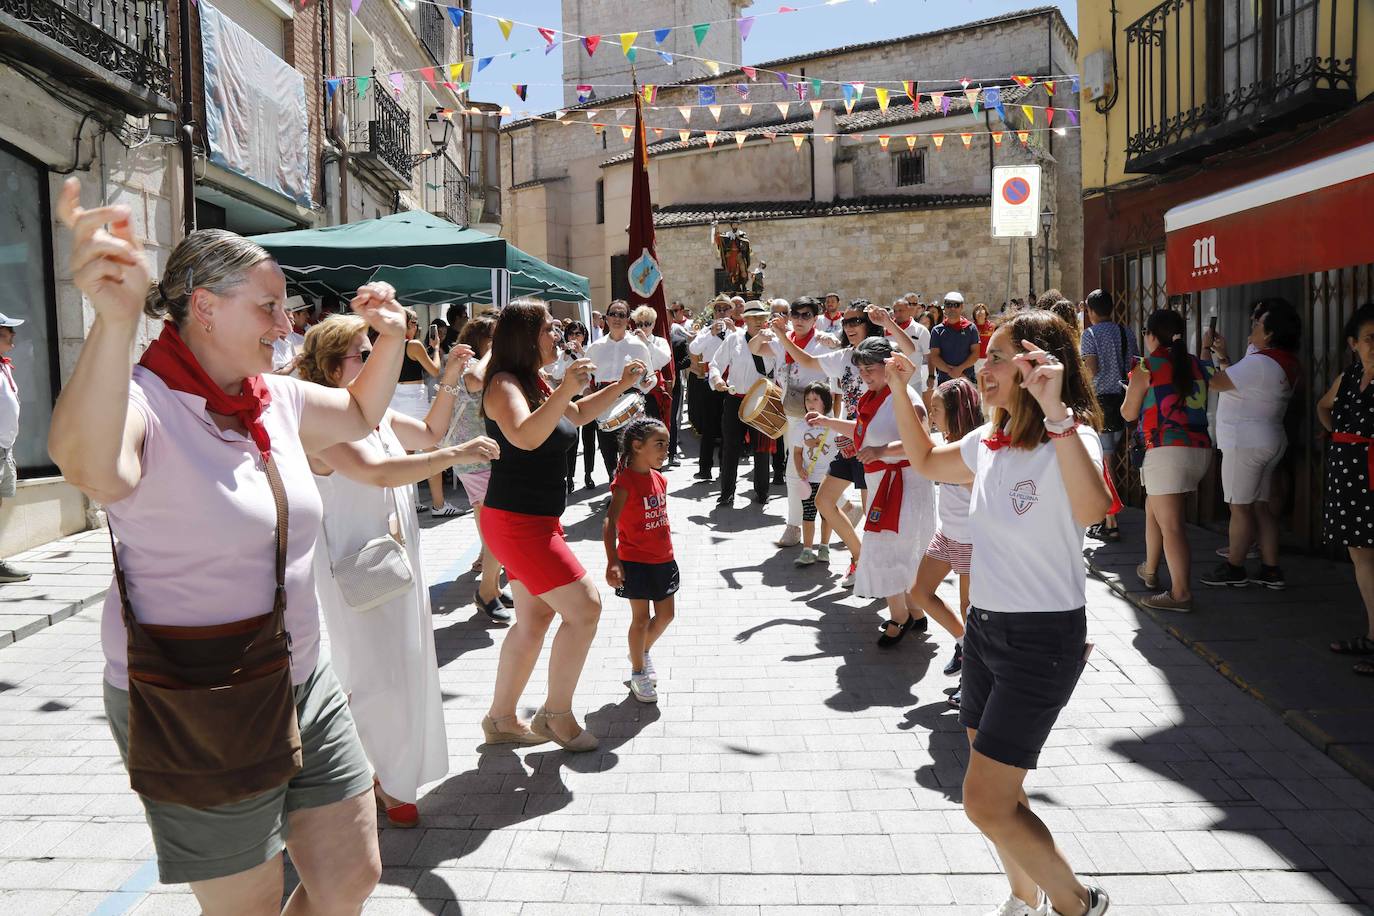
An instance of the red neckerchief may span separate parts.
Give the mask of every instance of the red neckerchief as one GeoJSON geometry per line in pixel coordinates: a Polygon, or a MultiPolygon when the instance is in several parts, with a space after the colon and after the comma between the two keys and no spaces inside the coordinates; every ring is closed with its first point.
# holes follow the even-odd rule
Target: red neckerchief
{"type": "Polygon", "coordinates": [[[942,323],[946,326],[957,331],[961,331],[969,327],[971,323],[968,319],[961,316],[957,322],[953,322],[946,320],[942,323]]]}
{"type": "Polygon", "coordinates": [[[1012,440],[1003,429],[998,428],[988,437],[980,441],[991,450],[996,451],[1012,444],[1012,440]]]}
{"type": "Polygon", "coordinates": [[[186,345],[175,324],[169,321],[164,323],[162,334],[150,344],[138,364],[155,374],[171,389],[203,398],[210,412],[238,418],[247,429],[252,440],[264,457],[271,456],[271,445],[269,435],[261,420],[261,414],[271,402],[270,390],[261,376],[253,376],[243,379],[241,395],[229,395],[210,378],[186,345]]]}
{"type": "Polygon", "coordinates": [[[908,318],[905,323],[897,323],[897,327],[898,327],[904,331],[909,328],[915,319],[908,318]]]}
{"type": "Polygon", "coordinates": [[[7,357],[0,357],[0,370],[6,377],[13,392],[17,395],[17,384],[14,379],[12,372],[12,361],[7,357]]]}
{"type": "MultiPolygon", "coordinates": [[[[804,339],[798,336],[794,333],[788,336],[792,342],[799,348],[804,351],[814,337],[816,330],[814,325],[810,332],[806,334],[804,339]]],[[[790,351],[786,351],[785,364],[791,364],[795,361],[790,351]]]]}
{"type": "MultiPolygon", "coordinates": [[[[865,472],[882,472],[883,476],[871,497],[864,530],[898,532],[900,511],[904,493],[904,483],[901,471],[910,464],[906,461],[894,464],[883,461],[873,461],[864,464],[865,472]]],[[[856,451],[863,447],[868,426],[884,402],[893,393],[889,385],[880,391],[867,391],[860,396],[857,407],[857,417],[853,440],[856,451]]]]}
{"type": "Polygon", "coordinates": [[[1299,362],[1295,355],[1290,351],[1274,348],[1266,348],[1255,351],[1273,360],[1283,369],[1290,387],[1295,388],[1300,374],[1300,367],[1299,362]]]}
{"type": "MultiPolygon", "coordinates": [[[[1113,481],[1110,475],[1108,462],[1104,459],[1102,469],[1102,475],[1112,500],[1111,506],[1106,514],[1114,516],[1120,512],[1123,506],[1113,481]]],[[[1012,444],[1011,438],[1001,429],[997,429],[988,437],[980,441],[991,450],[996,451],[1012,444]]]]}

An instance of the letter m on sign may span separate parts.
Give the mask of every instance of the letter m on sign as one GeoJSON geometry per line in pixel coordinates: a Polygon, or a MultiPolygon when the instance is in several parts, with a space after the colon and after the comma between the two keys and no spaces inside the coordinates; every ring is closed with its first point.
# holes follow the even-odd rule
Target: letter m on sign
{"type": "Polygon", "coordinates": [[[1193,269],[1201,269],[1215,266],[1218,262],[1216,255],[1216,244],[1215,236],[1209,236],[1194,240],[1192,244],[1193,250],[1193,269]]]}

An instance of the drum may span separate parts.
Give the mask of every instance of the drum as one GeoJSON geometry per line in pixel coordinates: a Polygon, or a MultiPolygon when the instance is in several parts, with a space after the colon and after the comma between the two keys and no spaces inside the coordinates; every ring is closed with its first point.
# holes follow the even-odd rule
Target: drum
{"type": "Polygon", "coordinates": [[[644,414],[644,396],[637,390],[631,390],[623,395],[614,402],[610,408],[597,419],[597,425],[600,430],[606,432],[613,432],[621,429],[640,416],[644,414]]]}
{"type": "Polygon", "coordinates": [[[782,389],[765,378],[761,378],[747,391],[740,406],[740,420],[755,429],[775,440],[781,438],[787,425],[787,420],[783,408],[782,389]]]}

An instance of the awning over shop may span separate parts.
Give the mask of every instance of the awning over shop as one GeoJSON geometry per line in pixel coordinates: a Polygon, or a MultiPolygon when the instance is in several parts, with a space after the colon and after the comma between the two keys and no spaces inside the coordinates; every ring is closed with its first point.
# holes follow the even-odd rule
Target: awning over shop
{"type": "Polygon", "coordinates": [[[1165,213],[1168,293],[1175,294],[1218,288],[1374,262],[1374,142],[1172,208],[1165,213]]]}
{"type": "Polygon", "coordinates": [[[591,297],[587,278],[556,268],[496,237],[471,229],[466,229],[423,211],[409,211],[381,218],[319,229],[267,234],[252,237],[276,258],[291,285],[306,293],[350,299],[359,286],[377,279],[393,284],[402,303],[419,305],[458,302],[504,303],[511,298],[527,295],[574,303],[591,297]]]}

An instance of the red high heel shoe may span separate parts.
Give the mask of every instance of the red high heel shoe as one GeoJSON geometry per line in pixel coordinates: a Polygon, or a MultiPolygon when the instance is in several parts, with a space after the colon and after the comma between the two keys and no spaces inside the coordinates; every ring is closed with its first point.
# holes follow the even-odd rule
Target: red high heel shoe
{"type": "Polygon", "coordinates": [[[384,813],[390,825],[400,828],[413,828],[418,826],[419,820],[418,807],[412,803],[403,803],[392,806],[388,806],[382,794],[379,782],[374,777],[374,796],[378,806],[384,813]]]}

